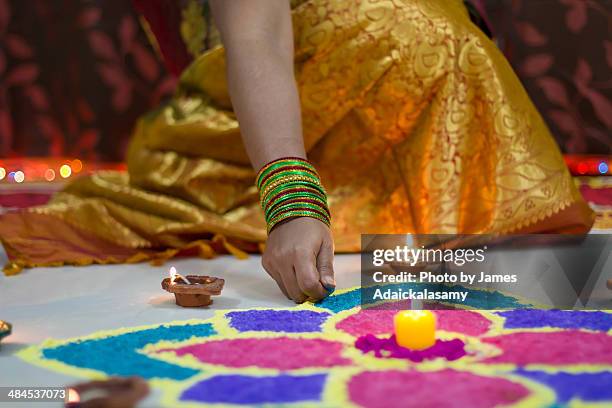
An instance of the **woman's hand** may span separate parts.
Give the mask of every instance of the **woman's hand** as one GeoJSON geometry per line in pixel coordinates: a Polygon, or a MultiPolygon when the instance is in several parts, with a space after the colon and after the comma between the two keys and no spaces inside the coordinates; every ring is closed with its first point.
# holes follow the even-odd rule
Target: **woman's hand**
{"type": "Polygon", "coordinates": [[[307,300],[319,300],[331,293],[335,287],[335,282],[333,268],[333,256],[334,250],[333,241],[330,229],[322,222],[312,218],[300,217],[291,220],[275,227],[270,233],[262,259],[262,265],[268,273],[276,282],[285,295],[297,303],[301,303],[307,300]]]}

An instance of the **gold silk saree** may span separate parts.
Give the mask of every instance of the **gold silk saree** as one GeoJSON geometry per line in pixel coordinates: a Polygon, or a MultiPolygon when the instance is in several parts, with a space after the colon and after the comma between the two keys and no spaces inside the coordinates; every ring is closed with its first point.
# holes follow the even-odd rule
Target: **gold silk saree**
{"type": "MultiPolygon", "coordinates": [[[[303,0],[293,10],[296,78],[301,96],[304,139],[310,160],[315,164],[328,191],[336,250],[342,252],[357,251],[363,233],[471,233],[586,232],[594,217],[572,182],[559,150],[538,112],[500,51],[470,20],[460,0],[303,0]]],[[[240,130],[228,96],[223,48],[218,46],[200,54],[182,74],[174,99],[138,120],[127,156],[128,172],[100,172],[73,181],[47,205],[0,216],[0,236],[11,261],[4,272],[17,273],[23,266],[158,261],[183,253],[208,257],[225,250],[235,254],[260,250],[267,236],[254,182],[255,173],[250,166],[240,138],[240,130]]]]}

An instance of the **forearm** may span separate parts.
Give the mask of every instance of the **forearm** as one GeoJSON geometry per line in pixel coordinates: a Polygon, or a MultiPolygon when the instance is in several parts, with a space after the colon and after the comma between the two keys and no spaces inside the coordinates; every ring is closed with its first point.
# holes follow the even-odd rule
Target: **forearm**
{"type": "Polygon", "coordinates": [[[305,153],[303,141],[299,98],[293,70],[293,41],[290,14],[287,2],[279,1],[256,2],[260,8],[255,12],[250,10],[252,3],[244,3],[240,0],[232,0],[232,6],[224,0],[212,1],[213,11],[221,32],[226,52],[227,70],[230,95],[233,107],[238,119],[244,144],[253,166],[257,170],[270,161],[283,157],[293,156],[305,158],[305,153]],[[271,3],[275,3],[274,9],[261,11],[261,7],[266,7],[271,3]]]}
{"type": "Polygon", "coordinates": [[[235,112],[239,121],[244,144],[253,166],[257,170],[270,161],[283,157],[295,156],[305,158],[305,153],[302,135],[301,118],[299,99],[293,71],[293,60],[289,61],[274,47],[261,44],[245,42],[227,50],[228,76],[230,94],[235,112]]]}
{"type": "Polygon", "coordinates": [[[256,181],[269,235],[262,261],[264,267],[286,295],[297,302],[323,298],[335,285],[333,274],[333,243],[329,227],[330,219],[326,193],[315,168],[308,162],[294,157],[305,158],[299,98],[293,70],[293,36],[289,0],[209,0],[226,52],[227,69],[230,97],[239,122],[243,141],[254,168],[258,173],[256,181]]]}

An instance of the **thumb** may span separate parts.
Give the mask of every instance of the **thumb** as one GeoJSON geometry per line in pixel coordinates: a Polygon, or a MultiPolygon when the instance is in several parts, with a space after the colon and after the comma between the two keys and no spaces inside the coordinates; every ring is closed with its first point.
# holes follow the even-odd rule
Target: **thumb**
{"type": "Polygon", "coordinates": [[[322,284],[329,293],[333,292],[336,286],[333,267],[334,247],[332,239],[325,239],[322,244],[317,257],[317,269],[319,272],[321,285],[322,284]]]}

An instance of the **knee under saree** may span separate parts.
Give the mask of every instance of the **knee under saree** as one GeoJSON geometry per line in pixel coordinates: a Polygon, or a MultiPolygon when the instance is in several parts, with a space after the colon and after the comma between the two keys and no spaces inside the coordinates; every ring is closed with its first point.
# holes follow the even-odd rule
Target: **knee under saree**
{"type": "MultiPolygon", "coordinates": [[[[592,225],[592,214],[576,189],[548,129],[500,51],[470,20],[460,0],[309,0],[294,8],[295,64],[303,117],[303,134],[309,158],[315,164],[328,191],[336,249],[343,252],[358,250],[361,233],[466,233],[585,232],[592,225]]],[[[138,120],[127,156],[128,172],[99,172],[73,181],[47,205],[0,216],[0,237],[12,262],[4,272],[15,273],[25,266],[79,264],[162,260],[182,252],[208,257],[219,251],[256,251],[267,236],[251,169],[241,141],[239,126],[231,108],[225,76],[224,49],[218,47],[203,53],[183,72],[174,99],[138,120]]]]}

